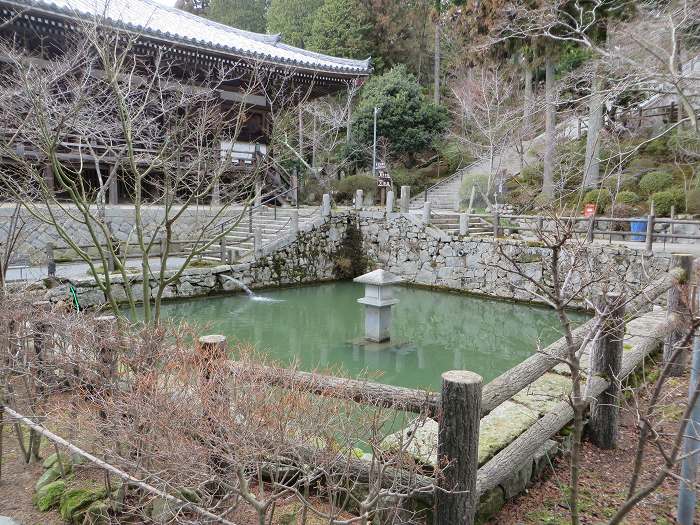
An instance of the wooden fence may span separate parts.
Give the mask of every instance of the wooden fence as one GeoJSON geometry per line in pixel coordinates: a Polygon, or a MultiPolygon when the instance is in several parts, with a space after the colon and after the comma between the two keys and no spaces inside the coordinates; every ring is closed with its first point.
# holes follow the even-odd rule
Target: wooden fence
{"type": "MultiPolygon", "coordinates": [[[[434,507],[434,523],[474,523],[480,495],[502,484],[548,440],[570,422],[574,414],[568,400],[563,400],[527,430],[479,468],[478,463],[479,425],[482,417],[525,388],[565,359],[568,349],[563,338],[484,385],[479,375],[469,371],[456,370],[443,373],[441,393],[437,393],[370,382],[262,366],[257,370],[271,385],[307,391],[317,395],[353,400],[357,402],[430,415],[439,422],[437,449],[440,465],[444,465],[439,478],[396,469],[387,469],[381,482],[388,487],[398,480],[410,482],[418,499],[428,500],[434,507]]],[[[607,410],[593,412],[591,426],[595,443],[602,447],[610,447],[617,425],[616,407],[618,383],[604,377],[617,377],[622,380],[632,373],[641,360],[659,346],[658,337],[649,337],[648,341],[623,354],[620,334],[624,334],[624,321],[637,315],[662,294],[670,290],[669,307],[675,316],[680,295],[688,291],[684,286],[693,257],[681,256],[673,261],[679,265],[626,302],[620,296],[608,296],[615,305],[608,318],[593,318],[573,332],[573,344],[579,348],[598,327],[601,334],[593,348],[594,373],[589,375],[587,392],[594,405],[607,406],[607,410]]],[[[372,465],[363,460],[342,458],[342,465],[362,482],[370,481],[372,465]]],[[[10,417],[63,446],[67,443],[36,422],[14,410],[5,410],[10,417]]],[[[226,344],[223,336],[203,336],[199,342],[201,348],[215,346],[201,355],[215,355],[226,344]]],[[[112,468],[111,472],[138,483],[148,491],[162,495],[158,489],[112,468]]],[[[103,461],[73,447],[73,451],[105,469],[103,461]]],[[[192,510],[204,516],[212,516],[206,510],[190,505],[192,510]]],[[[666,323],[655,336],[666,335],[669,331],[666,323]]],[[[43,344],[34,344],[34,352],[42,353],[43,344]]],[[[312,459],[314,449],[306,451],[312,459]]],[[[305,450],[300,450],[300,458],[304,458],[305,450]]],[[[43,302],[38,308],[46,308],[43,302]]]]}

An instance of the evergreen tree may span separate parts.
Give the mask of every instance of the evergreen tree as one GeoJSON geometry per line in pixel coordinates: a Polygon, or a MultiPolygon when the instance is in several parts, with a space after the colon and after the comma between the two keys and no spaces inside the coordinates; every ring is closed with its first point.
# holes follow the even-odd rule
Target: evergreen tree
{"type": "Polygon", "coordinates": [[[369,37],[372,27],[370,22],[361,6],[355,0],[326,0],[316,13],[312,26],[312,30],[308,45],[309,49],[320,52],[342,57],[355,58],[366,58],[370,53],[370,44],[369,37]]]}
{"type": "Polygon", "coordinates": [[[205,16],[210,19],[236,28],[254,32],[263,33],[266,29],[266,14],[267,0],[209,0],[209,6],[206,12],[205,16]]]}
{"type": "Polygon", "coordinates": [[[406,66],[399,65],[382,75],[372,77],[363,88],[358,105],[355,111],[354,128],[358,141],[370,145],[373,139],[373,116],[375,106],[380,109],[377,121],[378,136],[388,140],[390,154],[403,157],[407,165],[412,166],[415,160],[415,153],[425,150],[445,131],[448,121],[447,113],[443,107],[435,105],[426,98],[414,76],[407,71],[406,66]]]}
{"type": "Polygon", "coordinates": [[[281,33],[284,43],[299,47],[303,47],[307,46],[312,32],[312,26],[316,13],[323,3],[323,0],[272,0],[267,13],[267,32],[272,33],[281,33]]]}

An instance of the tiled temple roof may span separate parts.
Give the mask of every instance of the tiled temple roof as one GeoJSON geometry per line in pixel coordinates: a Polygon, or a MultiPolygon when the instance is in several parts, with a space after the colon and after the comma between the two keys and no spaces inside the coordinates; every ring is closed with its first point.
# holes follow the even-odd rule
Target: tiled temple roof
{"type": "Polygon", "coordinates": [[[77,19],[98,20],[107,26],[141,33],[153,39],[179,43],[186,46],[232,56],[264,61],[291,67],[296,67],[308,70],[346,75],[361,76],[369,74],[371,70],[370,59],[360,60],[340,58],[309,51],[282,43],[280,35],[266,35],[236,29],[151,0],[8,0],[1,3],[77,19]]]}

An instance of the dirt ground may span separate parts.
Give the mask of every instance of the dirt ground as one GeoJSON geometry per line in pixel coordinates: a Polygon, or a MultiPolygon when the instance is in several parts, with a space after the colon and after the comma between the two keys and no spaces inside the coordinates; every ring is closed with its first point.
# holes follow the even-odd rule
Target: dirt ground
{"type": "MultiPolygon", "coordinates": [[[[599,450],[586,441],[583,447],[580,512],[583,525],[607,523],[622,503],[631,477],[636,447],[639,435],[635,415],[633,398],[628,398],[621,419],[619,446],[614,451],[599,450]]],[[[562,459],[550,473],[550,477],[533,485],[526,494],[509,502],[499,514],[488,523],[502,525],[563,525],[571,522],[566,497],[569,475],[569,459],[562,459]]],[[[644,500],[627,517],[625,524],[675,524],[678,482],[668,476],[660,489],[644,500]]],[[[687,401],[689,378],[687,374],[683,378],[671,378],[665,386],[658,413],[660,441],[668,444],[676,432],[687,401]]],[[[662,457],[656,448],[650,445],[647,449],[645,465],[640,486],[654,477],[662,464],[662,457]]],[[[639,407],[646,408],[651,393],[649,388],[637,390],[639,407]]],[[[700,523],[700,515],[695,522],[700,523]]]]}

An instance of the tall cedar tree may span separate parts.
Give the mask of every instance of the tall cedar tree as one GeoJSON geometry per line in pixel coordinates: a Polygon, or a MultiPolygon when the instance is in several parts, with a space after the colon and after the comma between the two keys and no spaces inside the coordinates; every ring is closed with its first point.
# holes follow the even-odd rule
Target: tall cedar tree
{"type": "Polygon", "coordinates": [[[259,33],[265,32],[266,28],[266,18],[267,0],[209,0],[209,6],[206,12],[205,16],[210,19],[236,28],[259,33]]]}
{"type": "Polygon", "coordinates": [[[372,25],[365,12],[355,0],[326,0],[316,13],[312,26],[312,30],[308,45],[309,49],[337,56],[351,58],[365,58],[370,55],[371,51],[370,35],[372,31],[372,25]]]}
{"type": "Polygon", "coordinates": [[[308,46],[311,37],[313,24],[316,13],[323,3],[323,0],[272,0],[267,13],[267,32],[272,33],[280,33],[285,43],[295,46],[302,47],[308,46]]]}

